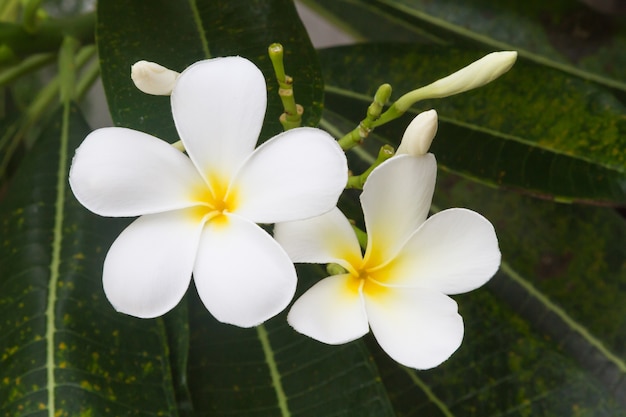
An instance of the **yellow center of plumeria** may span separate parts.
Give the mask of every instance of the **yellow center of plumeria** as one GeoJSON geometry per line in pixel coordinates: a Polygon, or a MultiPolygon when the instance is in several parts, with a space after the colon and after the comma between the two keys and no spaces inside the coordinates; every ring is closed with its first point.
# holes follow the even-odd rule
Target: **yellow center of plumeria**
{"type": "Polygon", "coordinates": [[[227,224],[228,217],[224,214],[235,211],[237,200],[235,189],[229,188],[229,182],[213,175],[210,179],[210,187],[204,186],[194,191],[193,198],[201,204],[193,208],[193,216],[196,221],[209,221],[215,224],[227,224]]]}
{"type": "Polygon", "coordinates": [[[371,297],[378,297],[388,291],[388,287],[381,285],[385,280],[384,277],[384,273],[378,268],[369,266],[365,262],[361,262],[360,266],[356,268],[352,262],[347,269],[350,276],[348,280],[348,288],[350,292],[357,292],[361,289],[363,293],[371,297]]]}

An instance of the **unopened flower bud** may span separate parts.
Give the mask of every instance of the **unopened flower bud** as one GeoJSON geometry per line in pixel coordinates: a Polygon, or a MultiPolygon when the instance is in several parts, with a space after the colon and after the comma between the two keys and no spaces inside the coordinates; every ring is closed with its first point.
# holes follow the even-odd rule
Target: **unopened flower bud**
{"type": "Polygon", "coordinates": [[[502,51],[491,53],[456,72],[433,83],[429,86],[432,92],[439,97],[443,97],[461,93],[476,88],[480,87],[492,81],[507,72],[513,65],[517,58],[517,51],[502,51]]]}
{"type": "Polygon", "coordinates": [[[513,65],[517,58],[517,51],[502,51],[491,53],[463,68],[448,76],[438,80],[428,85],[412,91],[400,97],[394,105],[400,113],[404,112],[415,103],[421,100],[436,98],[441,98],[465,92],[472,89],[480,87],[492,81],[507,72],[513,65]]]}
{"type": "Polygon", "coordinates": [[[438,121],[437,112],[433,109],[423,112],[417,115],[408,126],[404,133],[402,140],[396,152],[396,155],[403,154],[408,154],[414,156],[420,156],[427,153],[438,128],[438,121]]]}
{"type": "Polygon", "coordinates": [[[176,71],[170,70],[160,65],[153,62],[143,61],[137,61],[131,68],[131,77],[136,87],[144,93],[155,95],[171,95],[173,89],[177,79],[180,74],[176,71]]]}

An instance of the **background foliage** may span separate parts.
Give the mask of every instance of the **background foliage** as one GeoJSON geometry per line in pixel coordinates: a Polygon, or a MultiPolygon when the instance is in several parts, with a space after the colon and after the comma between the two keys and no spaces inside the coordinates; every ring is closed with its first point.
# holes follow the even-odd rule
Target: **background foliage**
{"type": "MultiPolygon", "coordinates": [[[[622,213],[626,202],[626,54],[626,20],[618,13],[603,14],[577,1],[395,0],[309,0],[304,2],[355,36],[360,44],[315,51],[290,0],[101,1],[95,13],[83,10],[81,3],[2,0],[0,4],[0,83],[3,88],[0,134],[0,416],[447,416],[626,416],[626,227],[622,213]],[[78,104],[100,73],[114,123],[151,133],[169,141],[177,140],[167,98],[143,95],[130,83],[129,66],[140,58],[155,61],[179,71],[196,60],[213,56],[242,55],[257,63],[268,80],[269,106],[262,139],[281,131],[277,118],[282,111],[266,50],[273,41],[285,45],[287,72],[295,78],[296,100],[305,107],[305,124],[322,127],[340,138],[361,120],[377,86],[386,81],[395,88],[392,98],[442,77],[495,49],[519,50],[520,59],[508,74],[488,86],[459,96],[419,103],[408,115],[376,130],[366,143],[348,154],[355,173],[366,168],[382,143],[397,144],[412,115],[424,109],[437,108],[441,126],[432,147],[440,166],[434,209],[466,206],[488,217],[496,226],[503,255],[502,268],[485,288],[456,297],[467,328],[462,348],[440,367],[425,372],[405,368],[390,360],[370,337],[334,348],[296,334],[281,314],[257,329],[240,329],[215,322],[197,300],[193,287],[179,307],[158,320],[139,320],[115,313],[101,289],[101,266],[108,247],[128,221],[99,218],[78,205],[67,185],[67,172],[74,150],[90,130],[78,104]]],[[[299,293],[324,276],[321,267],[299,267],[299,293]]],[[[355,193],[345,193],[340,206],[356,218],[355,193]]]]}

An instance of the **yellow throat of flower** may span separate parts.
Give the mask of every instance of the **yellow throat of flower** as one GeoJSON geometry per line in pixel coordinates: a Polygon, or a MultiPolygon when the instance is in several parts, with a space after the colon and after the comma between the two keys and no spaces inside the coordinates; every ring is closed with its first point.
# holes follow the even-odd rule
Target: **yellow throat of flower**
{"type": "Polygon", "coordinates": [[[194,191],[193,195],[193,199],[198,201],[199,205],[193,208],[193,217],[198,221],[205,221],[217,224],[222,224],[226,223],[228,218],[224,214],[235,211],[237,200],[235,190],[229,187],[229,182],[215,176],[211,176],[209,181],[210,187],[204,186],[194,191]]]}

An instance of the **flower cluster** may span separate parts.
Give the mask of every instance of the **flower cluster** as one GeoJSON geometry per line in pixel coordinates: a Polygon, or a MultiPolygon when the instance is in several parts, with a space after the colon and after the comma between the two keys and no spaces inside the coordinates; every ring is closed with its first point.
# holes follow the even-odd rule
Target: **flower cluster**
{"type": "MultiPolygon", "coordinates": [[[[450,295],[470,291],[486,283],[498,269],[501,257],[492,223],[473,211],[459,208],[448,209],[428,217],[436,179],[436,160],[428,151],[437,129],[437,113],[433,110],[419,114],[409,126],[395,155],[371,170],[360,197],[367,236],[367,245],[363,254],[353,226],[336,205],[349,177],[346,156],[335,140],[324,131],[313,128],[294,128],[276,136],[255,148],[266,111],[266,88],[264,76],[254,64],[239,56],[198,61],[180,73],[141,60],[132,67],[132,78],[138,88],[149,94],[171,95],[172,115],[185,152],[151,135],[125,128],[106,128],[93,131],[77,150],[70,171],[70,184],[76,198],[88,209],[102,216],[137,217],[117,238],[107,254],[103,269],[103,285],[107,298],[118,311],[141,318],[157,317],[172,309],[186,293],[192,277],[203,304],[219,321],[243,327],[256,326],[285,309],[294,297],[297,279],[293,262],[333,264],[337,273],[319,281],[294,303],[287,320],[299,332],[328,344],[345,343],[365,335],[370,329],[382,347],[395,361],[421,370],[439,365],[459,347],[463,336],[463,322],[450,295]],[[274,224],[274,237],[258,224],[274,224]]],[[[504,66],[501,54],[490,67],[476,63],[434,84],[438,95],[452,94],[487,83],[513,65],[509,55],[504,66]]]]}

